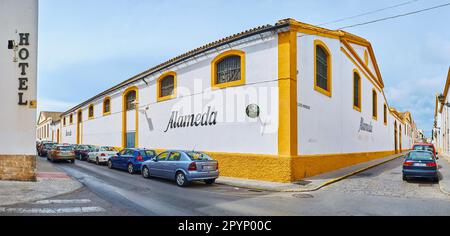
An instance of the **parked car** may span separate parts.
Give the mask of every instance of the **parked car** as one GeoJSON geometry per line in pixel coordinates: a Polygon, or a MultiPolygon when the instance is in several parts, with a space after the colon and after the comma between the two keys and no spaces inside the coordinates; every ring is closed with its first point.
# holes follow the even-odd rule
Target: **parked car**
{"type": "Polygon", "coordinates": [[[144,149],[126,148],[120,152],[115,155],[110,157],[108,161],[108,166],[111,170],[115,168],[118,169],[127,170],[129,174],[133,174],[141,170],[142,163],[148,160],[150,160],[156,156],[156,151],[152,150],[144,149]]]}
{"type": "Polygon", "coordinates": [[[405,160],[403,164],[403,180],[406,181],[410,178],[429,178],[436,182],[440,181],[439,180],[437,158],[432,151],[425,151],[419,150],[421,151],[413,151],[406,155],[405,160]]]}
{"type": "Polygon", "coordinates": [[[427,143],[418,143],[413,145],[413,149],[411,150],[417,151],[421,151],[419,150],[425,151],[429,151],[433,153],[436,158],[438,154],[436,151],[436,149],[433,144],[427,143]]]}
{"type": "Polygon", "coordinates": [[[167,151],[160,154],[156,157],[143,163],[141,172],[144,178],[157,177],[171,180],[175,180],[178,186],[183,187],[187,186],[194,181],[203,181],[209,185],[213,184],[219,176],[219,163],[205,153],[192,151],[167,151]]]}
{"type": "Polygon", "coordinates": [[[71,163],[75,163],[76,155],[75,157],[75,152],[73,146],[65,145],[56,145],[55,148],[50,151],[46,159],[52,162],[61,161],[70,161],[71,163]]]}
{"type": "Polygon", "coordinates": [[[88,159],[88,154],[93,151],[94,151],[95,147],[91,145],[76,145],[74,149],[75,153],[76,156],[78,160],[84,161],[88,159]]]}
{"type": "Polygon", "coordinates": [[[117,154],[117,150],[113,147],[103,146],[101,147],[96,147],[93,151],[88,154],[88,162],[94,162],[98,165],[107,163],[111,156],[113,156],[117,154]]]}
{"type": "Polygon", "coordinates": [[[38,152],[38,156],[42,157],[46,157],[48,153],[48,152],[51,148],[51,147],[56,145],[56,143],[49,142],[46,142],[42,143],[39,147],[38,152]]]}

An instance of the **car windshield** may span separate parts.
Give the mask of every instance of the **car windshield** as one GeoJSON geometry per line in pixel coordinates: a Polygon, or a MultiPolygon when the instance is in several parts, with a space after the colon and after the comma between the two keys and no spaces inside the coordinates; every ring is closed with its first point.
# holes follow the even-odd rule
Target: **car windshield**
{"type": "Polygon", "coordinates": [[[411,152],[408,157],[407,159],[409,160],[416,161],[430,161],[434,160],[434,157],[432,153],[430,152],[411,152]]]}
{"type": "Polygon", "coordinates": [[[156,156],[156,152],[152,150],[141,150],[140,152],[142,156],[144,156],[151,157],[156,156]]]}
{"type": "Polygon", "coordinates": [[[427,151],[434,152],[434,150],[432,146],[418,145],[419,146],[415,146],[414,149],[414,150],[419,151],[427,151]]]}
{"type": "Polygon", "coordinates": [[[102,146],[101,151],[106,151],[110,152],[115,151],[114,148],[110,147],[103,147],[102,146]]]}
{"type": "Polygon", "coordinates": [[[211,157],[204,153],[196,152],[188,152],[185,154],[187,154],[189,158],[193,161],[207,161],[214,160],[211,157]]]}
{"type": "Polygon", "coordinates": [[[72,151],[73,149],[73,147],[69,146],[61,146],[57,148],[61,151],[72,151]]]}

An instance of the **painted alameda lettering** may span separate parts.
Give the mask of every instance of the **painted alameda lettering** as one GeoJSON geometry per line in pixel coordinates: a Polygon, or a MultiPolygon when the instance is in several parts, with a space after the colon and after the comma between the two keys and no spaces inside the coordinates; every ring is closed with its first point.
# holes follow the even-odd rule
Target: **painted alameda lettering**
{"type": "Polygon", "coordinates": [[[183,115],[179,115],[179,112],[177,111],[172,112],[172,115],[170,119],[167,127],[165,131],[164,130],[165,133],[169,131],[169,129],[186,128],[190,127],[209,126],[214,126],[217,124],[217,120],[218,112],[212,111],[211,107],[208,107],[208,109],[206,113],[200,114],[183,115]]]}
{"type": "Polygon", "coordinates": [[[18,105],[23,106],[24,106],[28,105],[28,101],[24,98],[24,91],[28,91],[28,78],[24,76],[28,75],[27,74],[27,68],[29,67],[29,63],[27,61],[30,56],[30,53],[26,46],[29,46],[29,38],[30,34],[28,33],[21,33],[19,34],[20,38],[20,41],[19,46],[24,47],[19,50],[18,56],[21,61],[18,65],[18,66],[20,70],[20,76],[18,79],[19,84],[18,89],[19,90],[18,95],[18,105]]]}

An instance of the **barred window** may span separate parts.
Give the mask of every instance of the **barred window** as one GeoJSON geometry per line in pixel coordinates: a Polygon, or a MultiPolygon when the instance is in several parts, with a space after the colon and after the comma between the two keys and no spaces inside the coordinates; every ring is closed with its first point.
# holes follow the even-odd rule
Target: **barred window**
{"type": "Polygon", "coordinates": [[[374,89],[373,91],[373,95],[372,93],[373,101],[373,118],[376,120],[378,117],[378,110],[377,103],[378,105],[377,101],[378,103],[377,98],[377,93],[374,89]]]}
{"type": "Polygon", "coordinates": [[[72,124],[73,124],[73,114],[70,114],[69,119],[69,123],[72,124]]]}
{"type": "Polygon", "coordinates": [[[107,99],[105,99],[103,106],[103,113],[106,114],[111,112],[110,102],[111,104],[111,102],[109,98],[107,99]]]}
{"type": "Polygon", "coordinates": [[[126,96],[126,110],[129,111],[135,109],[136,93],[136,91],[130,91],[126,96]]]}
{"type": "Polygon", "coordinates": [[[89,118],[93,118],[94,116],[94,106],[92,105],[90,106],[89,107],[88,112],[89,118]]]}
{"type": "Polygon", "coordinates": [[[217,67],[216,84],[222,84],[241,80],[241,57],[239,56],[229,56],[217,63],[217,67]]]}
{"type": "Polygon", "coordinates": [[[354,86],[353,103],[355,108],[361,109],[361,95],[360,97],[361,91],[361,78],[357,72],[354,72],[354,86]]]}
{"type": "Polygon", "coordinates": [[[169,96],[174,95],[175,83],[175,78],[173,75],[169,75],[165,77],[159,82],[161,83],[160,88],[160,97],[165,97],[169,96]]]}
{"type": "Polygon", "coordinates": [[[325,49],[321,46],[317,45],[316,48],[316,86],[326,91],[329,91],[329,81],[328,66],[329,68],[328,62],[328,58],[329,56],[325,49]]]}

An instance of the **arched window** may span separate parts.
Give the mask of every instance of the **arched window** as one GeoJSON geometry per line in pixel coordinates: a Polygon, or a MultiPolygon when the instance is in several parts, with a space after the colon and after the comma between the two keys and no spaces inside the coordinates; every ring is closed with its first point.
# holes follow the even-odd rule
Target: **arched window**
{"type": "Polygon", "coordinates": [[[213,60],[211,67],[212,67],[212,88],[214,89],[223,88],[242,85],[245,84],[245,53],[241,51],[235,50],[231,50],[221,54],[213,60]]]}
{"type": "Polygon", "coordinates": [[[88,117],[89,119],[93,119],[94,117],[94,105],[90,105],[88,109],[88,117]]]}
{"type": "Polygon", "coordinates": [[[73,114],[70,114],[69,119],[69,123],[72,124],[73,124],[73,114]]]}
{"type": "Polygon", "coordinates": [[[354,109],[360,112],[361,112],[361,78],[357,70],[354,70],[353,75],[353,105],[354,109]]]}
{"type": "Polygon", "coordinates": [[[106,97],[103,103],[103,115],[109,115],[111,112],[111,100],[108,96],[107,99],[106,97]]]}
{"type": "Polygon", "coordinates": [[[176,84],[177,74],[174,72],[168,72],[159,77],[157,81],[157,98],[158,102],[159,102],[171,99],[176,97],[176,84]]]}
{"type": "Polygon", "coordinates": [[[327,96],[331,97],[332,93],[332,76],[331,71],[332,73],[331,55],[330,51],[326,45],[320,40],[316,40],[315,43],[315,90],[327,96]]]}
{"type": "Polygon", "coordinates": [[[63,126],[66,126],[66,117],[64,117],[63,120],[63,126]]]}
{"type": "Polygon", "coordinates": [[[134,110],[136,106],[135,101],[136,103],[136,90],[135,92],[134,90],[127,93],[125,98],[126,104],[126,111],[134,110]]]}
{"type": "Polygon", "coordinates": [[[376,120],[378,119],[378,110],[377,103],[378,105],[377,97],[377,93],[375,89],[373,89],[372,94],[372,98],[373,98],[372,102],[373,108],[373,119],[376,120]]]}

